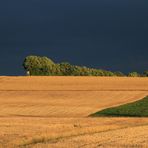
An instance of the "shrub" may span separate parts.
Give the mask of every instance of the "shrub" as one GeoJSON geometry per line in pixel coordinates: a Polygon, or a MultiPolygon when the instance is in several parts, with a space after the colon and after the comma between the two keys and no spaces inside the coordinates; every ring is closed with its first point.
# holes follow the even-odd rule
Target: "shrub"
{"type": "Polygon", "coordinates": [[[127,75],[130,77],[139,77],[141,75],[136,72],[132,72],[127,75]]]}
{"type": "Polygon", "coordinates": [[[121,77],[125,76],[126,75],[119,71],[116,72],[114,72],[114,75],[121,77]]]}
{"type": "Polygon", "coordinates": [[[143,74],[143,76],[148,77],[148,71],[144,71],[143,74]]]}

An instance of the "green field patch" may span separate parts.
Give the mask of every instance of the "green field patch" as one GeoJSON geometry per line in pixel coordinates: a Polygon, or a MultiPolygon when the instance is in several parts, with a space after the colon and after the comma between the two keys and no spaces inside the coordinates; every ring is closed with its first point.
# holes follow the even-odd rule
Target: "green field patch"
{"type": "Polygon", "coordinates": [[[119,117],[117,116],[122,117],[120,116],[127,117],[148,117],[148,96],[140,100],[130,103],[122,105],[115,107],[105,109],[97,112],[90,115],[90,117],[97,117],[104,116],[119,117]]]}

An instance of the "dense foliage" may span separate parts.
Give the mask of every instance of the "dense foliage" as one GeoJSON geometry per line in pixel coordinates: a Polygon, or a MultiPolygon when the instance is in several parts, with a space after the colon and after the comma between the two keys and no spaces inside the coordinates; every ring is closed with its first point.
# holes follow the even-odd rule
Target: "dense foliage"
{"type": "Polygon", "coordinates": [[[127,75],[130,77],[137,77],[141,75],[136,72],[131,72],[127,75]]]}
{"type": "MultiPolygon", "coordinates": [[[[52,75],[57,76],[126,76],[126,75],[119,71],[115,72],[108,71],[100,69],[89,68],[84,66],[80,66],[72,65],[66,62],[59,63],[55,63],[50,59],[46,57],[34,56],[27,56],[24,61],[23,64],[23,66],[27,72],[28,75],[34,75],[54,76],[52,75]]],[[[127,75],[131,77],[139,76],[141,75],[135,72],[132,72],[127,75]]],[[[148,71],[146,71],[140,76],[148,76],[148,71]]]]}
{"type": "Polygon", "coordinates": [[[83,67],[72,65],[66,62],[56,64],[51,60],[46,57],[33,56],[29,56],[25,58],[23,65],[26,71],[28,71],[30,75],[48,75],[67,76],[65,75],[70,76],[114,76],[114,73],[109,71],[93,69],[94,68],[88,68],[84,66],[83,67]]]}
{"type": "Polygon", "coordinates": [[[144,99],[131,103],[119,106],[120,107],[116,107],[105,109],[103,110],[93,114],[91,116],[95,117],[102,116],[122,116],[137,117],[148,117],[148,97],[145,97],[144,99]]]}

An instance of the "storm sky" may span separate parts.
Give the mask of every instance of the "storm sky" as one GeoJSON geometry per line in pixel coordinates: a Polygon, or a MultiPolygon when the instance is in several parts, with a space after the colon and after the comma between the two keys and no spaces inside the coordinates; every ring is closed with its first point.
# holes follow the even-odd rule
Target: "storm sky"
{"type": "Polygon", "coordinates": [[[148,69],[148,1],[146,0],[141,1],[137,0],[132,1],[128,0],[1,0],[0,3],[0,75],[24,75],[24,71],[22,65],[24,58],[28,55],[35,55],[46,56],[57,62],[67,61],[75,65],[84,65],[90,67],[98,68],[115,71],[121,71],[126,73],[130,71],[136,71],[141,72],[148,69]]]}

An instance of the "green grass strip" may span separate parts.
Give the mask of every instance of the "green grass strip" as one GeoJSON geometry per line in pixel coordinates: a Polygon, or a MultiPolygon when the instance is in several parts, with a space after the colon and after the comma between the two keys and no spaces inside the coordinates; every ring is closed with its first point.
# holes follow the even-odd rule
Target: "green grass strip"
{"type": "Polygon", "coordinates": [[[117,116],[122,117],[120,116],[127,117],[148,117],[148,96],[144,98],[135,102],[130,103],[116,107],[114,107],[102,110],[90,115],[90,117],[97,117],[104,116],[119,117],[117,116]]]}

